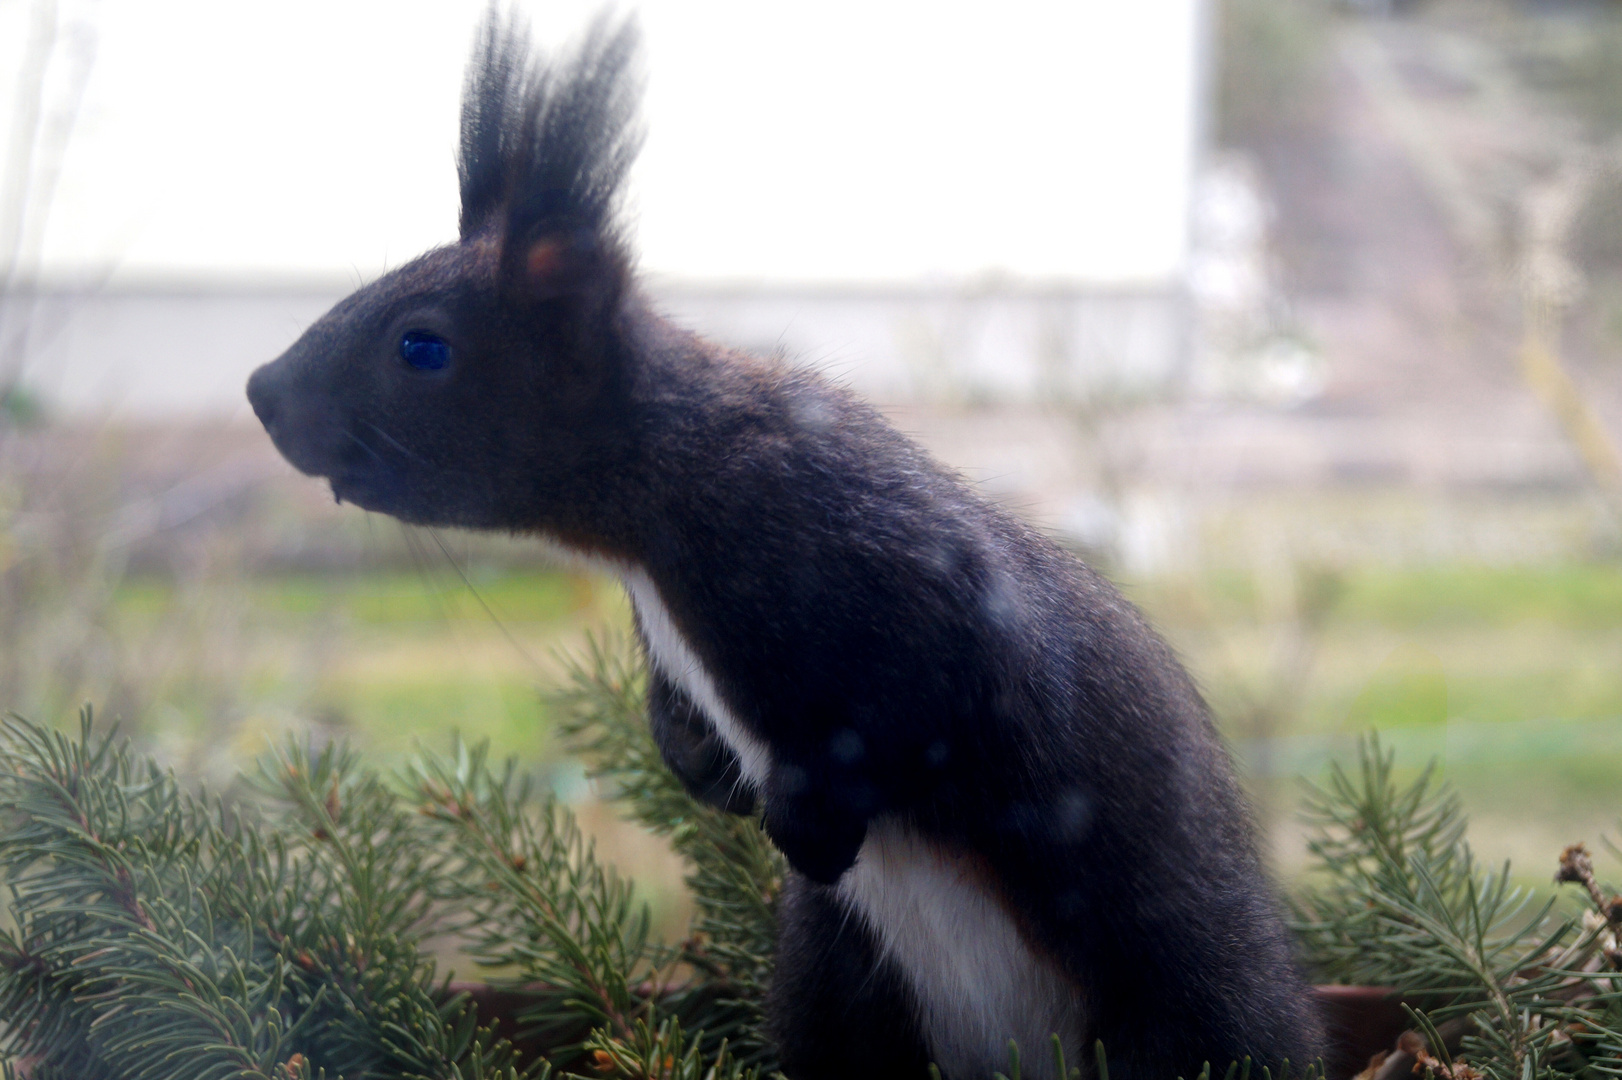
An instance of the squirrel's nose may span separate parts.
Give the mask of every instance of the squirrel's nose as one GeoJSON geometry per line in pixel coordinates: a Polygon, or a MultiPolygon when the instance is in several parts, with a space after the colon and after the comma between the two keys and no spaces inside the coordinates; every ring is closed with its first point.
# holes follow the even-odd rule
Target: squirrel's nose
{"type": "Polygon", "coordinates": [[[265,364],[258,368],[250,377],[247,384],[247,397],[255,414],[267,430],[272,428],[276,413],[279,394],[275,385],[275,373],[271,370],[274,364],[265,364]]]}

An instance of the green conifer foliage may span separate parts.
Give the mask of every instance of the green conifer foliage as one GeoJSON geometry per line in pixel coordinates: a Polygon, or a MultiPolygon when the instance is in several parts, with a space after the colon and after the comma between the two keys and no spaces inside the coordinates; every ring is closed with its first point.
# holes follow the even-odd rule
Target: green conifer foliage
{"type": "Polygon", "coordinates": [[[699,1018],[708,1037],[728,1039],[741,1060],[769,1071],[774,1065],[761,1014],[775,947],[775,905],[784,872],[782,857],[766,838],[758,820],[725,814],[692,800],[662,763],[646,725],[642,670],[627,643],[591,641],[585,660],[571,668],[569,687],[558,696],[565,733],[594,765],[592,776],[607,783],[639,824],[668,840],[690,867],[685,880],[695,900],[696,914],[689,936],[679,947],[680,962],[699,975],[677,994],[677,1000],[699,1018]]]}
{"type": "Polygon", "coordinates": [[[400,776],[385,778],[345,748],[288,745],[260,762],[243,795],[228,802],[184,790],[174,777],[94,728],[87,710],[76,739],[14,718],[0,727],[0,875],[10,895],[0,933],[0,1062],[30,1078],[193,1080],[302,1077],[545,1078],[558,1069],[603,1076],[744,1080],[773,1065],[760,1018],[782,865],[754,821],[722,815],[692,802],[662,767],[644,722],[642,679],[623,644],[593,648],[565,697],[569,728],[637,817],[688,858],[698,914],[690,937],[674,946],[649,940],[649,916],[627,882],[599,862],[569,812],[510,761],[496,768],[481,747],[455,746],[448,756],[425,754],[400,776]],[[447,939],[490,972],[504,1007],[490,1016],[437,977],[428,946],[447,939]],[[491,1029],[496,1020],[505,1034],[546,1054],[522,1053],[491,1029]]]}
{"type": "MultiPolygon", "coordinates": [[[[0,1064],[8,1080],[285,1080],[332,1079],[549,1080],[575,1076],[661,1080],[756,1080],[776,1071],[763,1020],[783,864],[754,821],[697,805],[662,766],[644,721],[644,680],[628,642],[593,643],[557,700],[565,733],[626,812],[685,857],[697,914],[682,942],[656,942],[631,886],[598,860],[567,809],[517,767],[460,744],[387,778],[346,750],[286,744],[227,800],[195,793],[82,718],[76,737],[13,719],[0,725],[0,1064]],[[449,943],[484,969],[486,981],[463,993],[437,974],[431,954],[449,943]]],[[[1399,785],[1392,756],[1366,743],[1354,770],[1338,769],[1308,799],[1317,873],[1294,907],[1303,956],[1322,979],[1393,987],[1414,1007],[1408,1050],[1369,1075],[1503,1078],[1622,1076],[1622,901],[1602,891],[1582,847],[1564,853],[1560,878],[1583,885],[1582,910],[1531,904],[1503,870],[1477,868],[1457,801],[1430,774],[1399,785]]],[[[1201,1079],[1247,1080],[1248,1062],[1202,1072],[1201,1079]]],[[[1055,1045],[1057,1074],[1081,1078],[1055,1045]]],[[[1020,1049],[1011,1046],[1008,1079],[1019,1080],[1020,1049]]]]}
{"type": "Polygon", "coordinates": [[[1392,987],[1414,1006],[1414,1024],[1435,1056],[1412,1061],[1414,1074],[1520,1080],[1542,1077],[1622,1075],[1622,958],[1616,932],[1622,928],[1622,902],[1606,900],[1592,877],[1591,864],[1567,870],[1578,845],[1568,851],[1558,880],[1587,881],[1591,911],[1557,910],[1558,896],[1536,905],[1527,890],[1513,887],[1509,867],[1478,868],[1465,837],[1466,825],[1457,797],[1436,779],[1434,764],[1408,785],[1397,783],[1394,757],[1372,737],[1360,744],[1356,771],[1334,766],[1325,787],[1310,789],[1306,807],[1317,886],[1296,898],[1296,928],[1306,961],[1320,978],[1345,983],[1392,987]],[[1458,1063],[1448,1058],[1445,1043],[1461,1046],[1458,1063]]]}
{"type": "Polygon", "coordinates": [[[480,1028],[465,1001],[443,1001],[422,946],[444,916],[435,901],[440,859],[423,857],[416,817],[407,803],[347,752],[295,750],[264,763],[259,779],[266,805],[237,807],[187,792],[150,762],[138,762],[109,735],[94,734],[88,709],[76,739],[13,719],[0,728],[0,871],[10,895],[0,946],[0,1048],[15,1069],[40,1080],[145,1080],[391,1076],[514,1079],[541,1073],[517,1070],[510,1047],[480,1028]]]}

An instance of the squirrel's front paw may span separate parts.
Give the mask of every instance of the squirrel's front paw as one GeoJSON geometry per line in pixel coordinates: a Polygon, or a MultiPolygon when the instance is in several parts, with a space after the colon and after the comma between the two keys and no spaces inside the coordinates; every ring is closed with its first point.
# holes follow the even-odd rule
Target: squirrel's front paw
{"type": "Polygon", "coordinates": [[[854,864],[865,835],[874,800],[867,781],[855,778],[845,783],[816,782],[804,769],[792,764],[780,763],[774,767],[768,784],[763,824],[768,835],[795,869],[814,882],[832,885],[854,864]]]}

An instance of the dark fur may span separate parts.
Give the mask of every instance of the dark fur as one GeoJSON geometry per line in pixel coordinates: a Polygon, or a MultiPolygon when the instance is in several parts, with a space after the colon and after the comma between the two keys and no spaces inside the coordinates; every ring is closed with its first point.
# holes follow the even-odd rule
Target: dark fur
{"type": "MultiPolygon", "coordinates": [[[[772,1014],[788,1072],[797,1078],[920,1075],[926,1058],[906,981],[827,886],[850,867],[875,816],[897,815],[942,846],[981,862],[1033,947],[1063,968],[1111,1056],[1112,1077],[1169,1077],[1248,1054],[1265,1063],[1316,1058],[1319,1040],[1224,752],[1200,697],[1170,652],[1112,587],[1030,528],[978,497],[852,395],[813,374],[731,353],[670,326],[639,299],[613,212],[632,152],[632,30],[599,22],[572,60],[546,67],[529,58],[522,33],[492,17],[476,53],[462,115],[462,241],[427,254],[347,298],[249,382],[249,397],[277,445],[300,470],[329,478],[336,496],[414,522],[539,533],[647,572],[733,713],[771,749],[774,766],[761,797],[766,829],[796,870],[785,896],[772,1014]],[[403,329],[432,329],[452,344],[454,361],[444,372],[410,370],[396,353],[403,329]]],[[[754,806],[735,759],[691,701],[655,673],[650,717],[670,765],[698,796],[734,811],[754,806]]]]}
{"type": "Polygon", "coordinates": [[[930,1057],[916,1030],[912,997],[897,966],[881,957],[869,932],[845,908],[830,888],[794,874],[789,880],[778,909],[779,935],[775,980],[769,1004],[780,1054],[789,1075],[795,1078],[835,1077],[918,1078],[926,1075],[930,1057]]]}

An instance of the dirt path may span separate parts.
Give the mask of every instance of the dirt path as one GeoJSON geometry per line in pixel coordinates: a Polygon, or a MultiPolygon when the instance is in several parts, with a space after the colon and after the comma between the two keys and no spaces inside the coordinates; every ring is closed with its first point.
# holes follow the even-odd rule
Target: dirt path
{"type": "MultiPolygon", "coordinates": [[[[1327,117],[1310,134],[1270,146],[1261,160],[1278,213],[1277,248],[1295,315],[1328,364],[1327,386],[1321,398],[1289,412],[1231,409],[1226,417],[1187,422],[1183,428],[1208,447],[1202,470],[1261,480],[1309,482],[1364,481],[1501,488],[1582,486],[1587,480],[1581,459],[1520,374],[1521,304],[1518,276],[1519,198],[1581,144],[1578,128],[1525,85],[1487,27],[1444,11],[1434,17],[1341,26],[1326,93],[1327,117]]],[[[1622,409],[1605,363],[1590,355],[1573,358],[1583,387],[1612,431],[1622,431],[1622,409]]]]}

